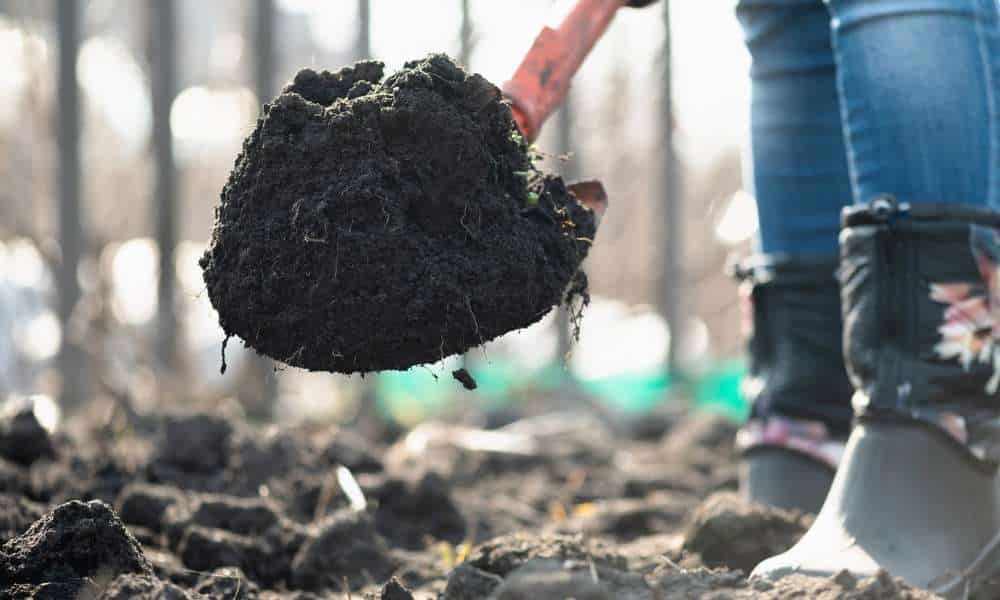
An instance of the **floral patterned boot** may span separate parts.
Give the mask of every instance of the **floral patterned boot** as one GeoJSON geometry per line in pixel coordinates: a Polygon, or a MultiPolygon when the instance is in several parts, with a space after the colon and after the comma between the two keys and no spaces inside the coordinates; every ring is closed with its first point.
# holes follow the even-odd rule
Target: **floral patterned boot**
{"type": "Polygon", "coordinates": [[[845,569],[860,575],[873,575],[880,569],[947,596],[958,596],[976,588],[995,564],[1000,520],[996,482],[998,396],[995,324],[997,266],[999,213],[963,205],[906,205],[885,196],[867,205],[845,209],[841,237],[841,281],[847,367],[856,391],[853,398],[856,421],[829,494],[813,526],[791,550],[760,563],[753,575],[773,578],[795,572],[829,576],[845,569]],[[975,257],[969,244],[971,238],[986,251],[975,257]]]}
{"type": "Polygon", "coordinates": [[[750,420],[737,434],[737,446],[741,450],[740,488],[743,495],[754,502],[817,513],[828,491],[850,427],[850,398],[852,390],[842,359],[840,294],[836,277],[837,259],[757,255],[735,266],[734,273],[740,282],[744,327],[748,336],[749,367],[742,391],[753,406],[750,420]]]}

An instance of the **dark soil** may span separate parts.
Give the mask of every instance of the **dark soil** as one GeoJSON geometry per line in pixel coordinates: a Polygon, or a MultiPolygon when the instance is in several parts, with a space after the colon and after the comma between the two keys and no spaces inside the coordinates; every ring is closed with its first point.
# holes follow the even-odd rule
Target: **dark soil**
{"type": "Polygon", "coordinates": [[[565,414],[560,423],[581,425],[556,434],[537,435],[535,451],[514,456],[462,448],[474,430],[429,425],[391,444],[362,439],[350,432],[318,426],[259,430],[220,410],[213,414],[149,415],[124,430],[110,431],[97,424],[76,441],[51,439],[36,446],[40,455],[10,467],[32,486],[0,490],[0,599],[149,600],[316,600],[320,599],[449,600],[542,598],[613,599],[850,599],[931,598],[886,576],[859,581],[845,574],[826,579],[793,576],[776,582],[747,581],[743,571],[760,558],[787,548],[808,523],[807,516],[748,505],[732,493],[736,474],[730,424],[715,417],[671,417],[661,438],[627,436],[598,420],[565,414]],[[352,464],[368,508],[354,510],[338,486],[335,465],[352,464]],[[180,438],[194,445],[181,451],[169,447],[180,438]]]}
{"type": "Polygon", "coordinates": [[[238,336],[259,352],[294,366],[347,373],[392,369],[433,362],[534,323],[561,302],[586,295],[586,280],[579,268],[595,234],[594,215],[575,200],[560,179],[538,173],[498,89],[482,77],[466,73],[443,54],[408,63],[402,70],[383,79],[383,64],[367,60],[334,73],[303,70],[266,109],[242,149],[222,194],[210,247],[201,262],[209,294],[226,334],[238,336]]]}

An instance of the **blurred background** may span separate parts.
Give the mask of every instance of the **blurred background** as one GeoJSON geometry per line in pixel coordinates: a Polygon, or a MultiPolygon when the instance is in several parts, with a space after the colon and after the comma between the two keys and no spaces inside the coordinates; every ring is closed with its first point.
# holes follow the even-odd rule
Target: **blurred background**
{"type": "Polygon", "coordinates": [[[440,364],[364,377],[304,372],[260,359],[233,340],[226,351],[227,371],[220,373],[223,335],[204,289],[198,260],[209,237],[220,190],[262,106],[302,67],[334,70],[363,57],[383,60],[390,70],[430,52],[444,52],[499,85],[512,73],[542,25],[557,20],[566,3],[546,0],[213,0],[0,0],[0,356],[0,397],[33,399],[38,416],[51,427],[63,414],[109,408],[111,417],[178,405],[230,403],[258,421],[360,423],[368,427],[406,427],[428,417],[481,415],[480,421],[568,406],[589,406],[624,424],[642,423],[648,413],[694,404],[740,418],[746,411],[738,395],[742,344],[736,287],[723,272],[728,255],[746,250],[757,229],[754,199],[742,189],[739,154],[748,126],[749,63],[730,2],[673,2],[620,12],[576,79],[567,105],[549,121],[539,141],[547,165],[567,178],[600,178],[612,200],[587,266],[594,297],[574,343],[564,314],[554,313],[538,324],[440,364]],[[481,385],[476,392],[465,392],[449,375],[463,361],[481,385]]]}

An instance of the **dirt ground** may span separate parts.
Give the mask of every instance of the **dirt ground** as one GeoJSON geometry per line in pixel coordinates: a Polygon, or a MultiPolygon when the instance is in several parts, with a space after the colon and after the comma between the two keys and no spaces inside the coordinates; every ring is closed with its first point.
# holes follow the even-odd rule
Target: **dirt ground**
{"type": "Polygon", "coordinates": [[[845,573],[831,579],[789,578],[773,583],[748,581],[744,575],[757,561],[790,545],[812,517],[747,505],[732,493],[736,485],[731,423],[712,416],[659,415],[645,420],[641,428],[608,425],[605,420],[577,412],[514,420],[496,418],[491,430],[429,422],[401,436],[363,437],[348,429],[252,427],[228,404],[212,412],[125,417],[112,411],[69,434],[48,435],[27,409],[6,416],[0,431],[0,598],[182,599],[186,598],[307,599],[319,598],[458,599],[573,598],[580,599],[741,598],[930,598],[886,577],[858,581],[845,573]]]}

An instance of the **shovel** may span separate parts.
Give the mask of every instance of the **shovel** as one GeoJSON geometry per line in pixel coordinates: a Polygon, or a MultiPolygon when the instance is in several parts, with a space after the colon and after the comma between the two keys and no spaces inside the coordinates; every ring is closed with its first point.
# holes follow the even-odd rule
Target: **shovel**
{"type": "MultiPolygon", "coordinates": [[[[523,136],[529,143],[535,140],[544,122],[565,99],[570,87],[571,79],[593,47],[603,34],[618,10],[626,6],[639,7],[651,4],[654,0],[576,0],[572,8],[556,29],[544,26],[512,77],[502,87],[503,94],[511,103],[513,116],[523,136]]],[[[598,220],[602,217],[607,207],[607,196],[600,181],[584,181],[567,186],[581,204],[591,209],[598,220]]]]}

